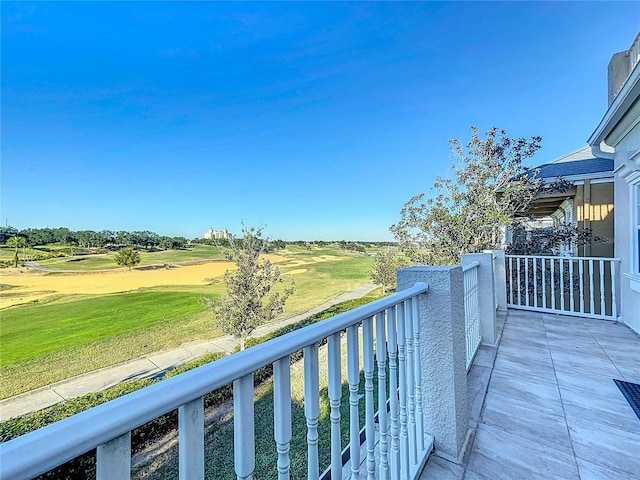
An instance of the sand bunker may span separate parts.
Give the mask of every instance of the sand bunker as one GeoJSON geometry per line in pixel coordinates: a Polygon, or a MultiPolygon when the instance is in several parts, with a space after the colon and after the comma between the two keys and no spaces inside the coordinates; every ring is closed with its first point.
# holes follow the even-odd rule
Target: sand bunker
{"type": "Polygon", "coordinates": [[[116,271],[74,274],[47,274],[30,270],[21,269],[23,273],[15,269],[5,270],[0,273],[0,283],[4,286],[0,295],[0,308],[3,308],[42,299],[51,295],[64,294],[105,294],[130,291],[138,289],[159,286],[193,285],[200,286],[210,284],[212,278],[221,277],[226,270],[235,268],[231,262],[212,262],[203,264],[165,268],[161,267],[155,268],[143,267],[129,271],[120,269],[116,271]]]}
{"type": "Polygon", "coordinates": [[[307,269],[294,269],[296,270],[286,271],[288,272],[283,272],[283,274],[292,275],[302,274],[307,272],[307,269]]]}
{"type": "MultiPolygon", "coordinates": [[[[213,279],[222,277],[225,271],[235,269],[234,263],[223,261],[210,262],[190,265],[168,265],[166,269],[162,266],[142,266],[132,270],[120,269],[109,271],[73,273],[57,273],[53,274],[24,268],[9,268],[0,270],[0,309],[43,299],[53,295],[77,295],[81,294],[94,295],[117,293],[158,286],[182,286],[186,285],[201,286],[209,285],[213,279]]],[[[264,255],[273,263],[280,263],[289,260],[286,256],[274,254],[264,255]]],[[[305,273],[306,269],[298,269],[287,274],[305,273]]]]}

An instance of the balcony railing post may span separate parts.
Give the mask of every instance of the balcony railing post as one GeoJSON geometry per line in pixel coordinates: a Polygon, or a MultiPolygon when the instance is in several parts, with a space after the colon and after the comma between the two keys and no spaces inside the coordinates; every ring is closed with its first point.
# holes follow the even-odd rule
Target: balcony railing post
{"type": "Polygon", "coordinates": [[[465,254],[461,256],[461,263],[463,266],[476,261],[480,263],[478,270],[478,288],[480,329],[480,334],[482,338],[482,343],[486,345],[495,345],[497,341],[497,320],[496,316],[493,259],[493,253],[479,253],[475,254],[465,254]]]}
{"type": "Polygon", "coordinates": [[[255,440],[254,417],[254,387],[253,372],[238,379],[233,382],[234,422],[234,458],[235,470],[238,480],[249,480],[253,478],[253,473],[255,469],[255,440]]]}
{"type": "Polygon", "coordinates": [[[179,407],[179,478],[186,480],[202,480],[205,478],[204,463],[204,397],[199,398],[179,407]]]}
{"type": "Polygon", "coordinates": [[[398,290],[406,289],[418,282],[423,282],[429,285],[429,292],[418,297],[418,308],[420,339],[419,343],[422,379],[422,400],[425,407],[423,413],[425,435],[433,435],[436,449],[440,456],[456,463],[460,463],[465,451],[470,433],[468,413],[464,306],[460,299],[464,297],[464,292],[462,268],[458,266],[428,267],[419,266],[398,270],[398,290]]]}
{"type": "Polygon", "coordinates": [[[131,462],[131,434],[129,432],[97,447],[96,470],[96,480],[124,480],[130,478],[131,462]]]}
{"type": "MultiPolygon", "coordinates": [[[[499,314],[506,314],[507,308],[507,291],[505,252],[504,250],[487,250],[482,253],[491,253],[493,257],[493,281],[495,292],[495,307],[499,314]]],[[[542,270],[544,273],[544,268],[542,270]]]]}

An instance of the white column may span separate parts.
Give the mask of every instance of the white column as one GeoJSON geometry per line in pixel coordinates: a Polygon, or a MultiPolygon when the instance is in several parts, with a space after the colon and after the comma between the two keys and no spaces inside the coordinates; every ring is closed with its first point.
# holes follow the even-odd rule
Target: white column
{"type": "Polygon", "coordinates": [[[386,376],[386,356],[387,356],[385,328],[385,313],[381,312],[376,315],[376,357],[378,368],[378,398],[379,432],[380,470],[379,479],[385,480],[389,479],[389,419],[386,406],[387,401],[386,376]]]}
{"type": "Polygon", "coordinates": [[[374,371],[373,327],[373,318],[369,317],[364,319],[362,323],[363,327],[363,362],[365,382],[365,423],[367,480],[375,480],[375,430],[374,419],[375,415],[374,406],[374,385],[373,381],[374,371]]]}
{"type": "Polygon", "coordinates": [[[420,338],[420,358],[421,362],[424,433],[434,436],[436,450],[440,456],[456,463],[460,463],[467,445],[469,433],[465,336],[464,304],[460,301],[464,295],[462,268],[458,266],[428,267],[419,266],[398,270],[398,289],[402,290],[412,286],[417,282],[425,282],[429,288],[427,293],[418,297],[420,338]]]}
{"type": "Polygon", "coordinates": [[[233,381],[234,421],[234,462],[236,475],[238,480],[249,480],[253,478],[253,473],[255,469],[255,439],[254,416],[254,396],[253,373],[251,373],[233,381]]]}
{"type": "Polygon", "coordinates": [[[179,447],[179,478],[182,480],[204,480],[204,400],[202,396],[195,400],[179,407],[179,433],[178,437],[179,447]]]}
{"type": "Polygon", "coordinates": [[[330,404],[331,438],[331,478],[341,478],[342,474],[341,440],[340,421],[341,417],[340,408],[342,393],[341,366],[341,336],[339,332],[328,337],[328,393],[330,404]]]}
{"type": "Polygon", "coordinates": [[[480,334],[482,338],[482,343],[486,345],[495,345],[497,341],[497,323],[495,301],[494,277],[493,264],[493,253],[479,253],[477,254],[465,254],[461,256],[461,262],[463,266],[476,261],[480,263],[478,270],[478,291],[479,305],[478,305],[480,324],[480,334]]]}
{"type": "Polygon", "coordinates": [[[131,437],[130,432],[97,447],[96,468],[96,478],[99,480],[124,480],[130,478],[131,464],[131,437]]]}
{"type": "Polygon", "coordinates": [[[304,369],[304,408],[307,421],[308,466],[308,470],[307,479],[312,480],[319,479],[318,431],[319,405],[319,376],[318,353],[318,344],[316,343],[308,347],[305,347],[303,351],[304,369]]]}
{"type": "Polygon", "coordinates": [[[290,459],[289,455],[292,432],[291,419],[291,398],[290,375],[290,355],[287,356],[273,363],[274,381],[274,436],[278,457],[277,462],[278,480],[288,480],[290,477],[290,459]]]}
{"type": "Polygon", "coordinates": [[[389,371],[390,423],[390,457],[389,459],[391,478],[395,479],[400,478],[399,413],[398,390],[398,364],[397,341],[396,307],[391,307],[387,312],[387,342],[389,357],[389,371]]]}
{"type": "Polygon", "coordinates": [[[358,406],[359,386],[359,352],[358,329],[358,325],[353,325],[347,328],[347,360],[348,364],[347,373],[349,388],[350,420],[350,450],[351,472],[351,478],[355,480],[359,479],[360,453],[359,428],[359,410],[358,406]]]}

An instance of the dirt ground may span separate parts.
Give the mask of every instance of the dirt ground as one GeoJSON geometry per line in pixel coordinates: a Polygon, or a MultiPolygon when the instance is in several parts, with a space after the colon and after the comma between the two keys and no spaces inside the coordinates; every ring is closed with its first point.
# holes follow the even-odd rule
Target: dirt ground
{"type": "MultiPolygon", "coordinates": [[[[193,285],[198,286],[208,285],[212,279],[221,277],[225,271],[234,268],[233,263],[218,261],[193,265],[175,265],[137,268],[132,270],[122,269],[111,271],[72,273],[47,273],[24,267],[3,269],[0,273],[0,309],[37,300],[41,300],[52,295],[97,294],[116,293],[157,286],[193,285]]],[[[273,262],[284,261],[284,257],[273,255],[268,258],[273,262]]]]}

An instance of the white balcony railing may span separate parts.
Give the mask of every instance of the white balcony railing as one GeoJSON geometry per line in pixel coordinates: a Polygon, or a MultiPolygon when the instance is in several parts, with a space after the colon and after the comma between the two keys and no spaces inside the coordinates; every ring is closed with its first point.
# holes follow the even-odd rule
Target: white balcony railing
{"type": "Polygon", "coordinates": [[[290,355],[303,349],[304,375],[304,410],[306,418],[308,479],[319,479],[318,429],[319,415],[319,344],[326,339],[328,352],[328,390],[331,430],[330,472],[333,479],[342,478],[340,410],[342,386],[342,336],[346,329],[347,380],[349,387],[350,423],[349,431],[352,478],[358,478],[361,462],[368,478],[414,478],[430,451],[431,445],[426,446],[423,413],[430,405],[423,405],[418,298],[427,291],[427,284],[417,282],[413,287],[311,326],[299,330],[130,394],[0,445],[0,478],[13,480],[34,477],[97,447],[96,463],[98,479],[130,479],[132,430],[175,409],[179,410],[179,474],[182,479],[204,478],[204,395],[232,382],[234,394],[234,439],[235,473],[239,479],[252,478],[255,466],[254,423],[254,371],[272,363],[274,374],[274,436],[277,452],[277,474],[279,479],[290,479],[289,445],[292,437],[291,412],[290,355]],[[359,389],[361,370],[364,374],[366,456],[360,459],[359,389]],[[375,446],[374,375],[377,362],[378,405],[387,406],[378,411],[378,442],[375,446]]]}
{"type": "Polygon", "coordinates": [[[616,319],[618,315],[617,291],[618,285],[619,258],[581,257],[535,256],[506,255],[508,306],[512,308],[532,310],[595,318],[616,319]]]}
{"type": "Polygon", "coordinates": [[[479,297],[478,280],[478,271],[480,264],[477,260],[464,266],[463,267],[464,291],[465,313],[465,328],[466,350],[466,369],[469,371],[482,340],[480,333],[479,297]]]}

